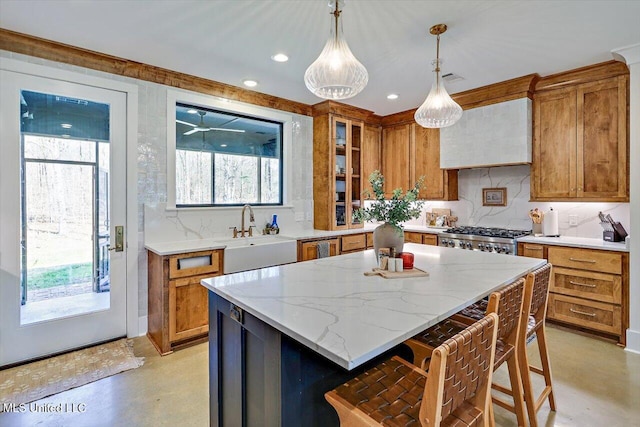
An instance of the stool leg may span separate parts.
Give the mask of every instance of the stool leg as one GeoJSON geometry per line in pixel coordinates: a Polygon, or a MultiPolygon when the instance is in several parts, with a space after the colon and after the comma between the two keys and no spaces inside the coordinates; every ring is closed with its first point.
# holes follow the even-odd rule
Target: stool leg
{"type": "Polygon", "coordinates": [[[533,389],[531,379],[531,374],[529,368],[529,362],[526,349],[526,345],[520,347],[520,354],[518,360],[519,368],[523,385],[524,399],[527,410],[529,421],[531,427],[537,427],[537,413],[535,405],[536,398],[533,393],[533,389]]]}
{"type": "Polygon", "coordinates": [[[542,323],[541,327],[536,331],[540,356],[545,384],[548,391],[548,397],[551,410],[556,411],[555,399],[554,397],[552,383],[552,376],[547,345],[546,338],[546,325],[542,323]]]}
{"type": "Polygon", "coordinates": [[[507,361],[509,377],[514,404],[514,408],[519,426],[527,426],[527,423],[525,413],[523,395],[522,390],[523,386],[520,373],[520,369],[518,365],[518,353],[514,352],[512,356],[507,361]]]}

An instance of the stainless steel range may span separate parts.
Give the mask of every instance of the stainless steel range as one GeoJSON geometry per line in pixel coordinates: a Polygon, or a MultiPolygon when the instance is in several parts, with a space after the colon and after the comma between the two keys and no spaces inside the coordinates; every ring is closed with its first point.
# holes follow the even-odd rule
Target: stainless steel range
{"type": "Polygon", "coordinates": [[[459,248],[463,249],[517,255],[517,247],[516,238],[530,234],[530,230],[514,230],[499,228],[493,228],[464,226],[452,228],[446,230],[438,236],[438,244],[442,246],[459,248]]]}

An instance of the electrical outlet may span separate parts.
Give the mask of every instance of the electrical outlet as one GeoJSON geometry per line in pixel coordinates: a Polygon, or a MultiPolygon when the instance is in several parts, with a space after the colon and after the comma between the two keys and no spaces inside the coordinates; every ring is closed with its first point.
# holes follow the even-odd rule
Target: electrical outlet
{"type": "Polygon", "coordinates": [[[296,212],[295,215],[295,221],[298,222],[304,221],[304,212],[296,212]]]}
{"type": "Polygon", "coordinates": [[[313,220],[312,213],[313,212],[306,212],[306,217],[304,218],[308,221],[309,221],[313,220]]]}
{"type": "Polygon", "coordinates": [[[569,215],[568,218],[569,222],[569,226],[574,226],[574,227],[578,225],[578,215],[569,215]]]}

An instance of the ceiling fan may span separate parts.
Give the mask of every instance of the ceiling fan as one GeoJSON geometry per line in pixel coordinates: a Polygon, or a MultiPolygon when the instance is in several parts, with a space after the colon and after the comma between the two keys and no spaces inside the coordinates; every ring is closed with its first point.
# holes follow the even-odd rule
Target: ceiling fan
{"type": "Polygon", "coordinates": [[[206,111],[197,111],[200,116],[200,121],[197,125],[191,123],[176,119],[176,123],[177,122],[194,128],[184,133],[183,135],[189,135],[193,134],[197,132],[205,132],[213,130],[220,131],[233,132],[244,133],[246,130],[238,129],[221,128],[213,127],[206,127],[204,123],[204,116],[206,115],[206,111]]]}

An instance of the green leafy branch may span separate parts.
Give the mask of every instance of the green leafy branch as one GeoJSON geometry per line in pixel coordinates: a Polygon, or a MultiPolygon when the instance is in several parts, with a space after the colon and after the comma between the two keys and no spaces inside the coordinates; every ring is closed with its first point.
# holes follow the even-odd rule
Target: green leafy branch
{"type": "MultiPolygon", "coordinates": [[[[404,195],[401,188],[393,189],[391,198],[386,200],[383,188],[384,184],[384,176],[377,170],[370,175],[369,180],[373,193],[374,202],[368,207],[360,209],[354,212],[354,218],[359,221],[370,221],[387,222],[400,229],[402,228],[401,223],[417,218],[420,216],[424,202],[417,199],[420,190],[423,186],[425,176],[421,176],[411,189],[407,191],[404,195]]],[[[372,199],[371,191],[367,190],[364,191],[365,198],[372,199]]]]}

